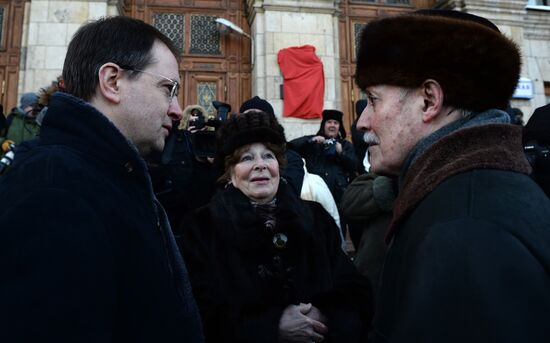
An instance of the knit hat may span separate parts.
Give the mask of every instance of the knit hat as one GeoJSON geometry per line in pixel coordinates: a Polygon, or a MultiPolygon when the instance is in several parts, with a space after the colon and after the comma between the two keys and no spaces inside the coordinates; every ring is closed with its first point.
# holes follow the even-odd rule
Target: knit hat
{"type": "Polygon", "coordinates": [[[361,89],[375,85],[390,85],[406,87],[418,87],[427,79],[434,79],[442,86],[444,93],[444,104],[455,107],[476,112],[494,108],[505,109],[518,81],[521,64],[520,52],[516,44],[499,32],[495,25],[486,19],[468,13],[445,10],[422,10],[413,13],[374,20],[367,24],[361,35],[357,63],[356,82],[361,89]]]}
{"type": "Polygon", "coordinates": [[[359,118],[361,114],[367,106],[368,104],[368,100],[366,99],[361,99],[357,101],[356,100],[355,107],[356,117],[359,118]]]}
{"type": "Polygon", "coordinates": [[[319,130],[316,135],[325,136],[324,132],[324,128],[326,121],[330,120],[334,120],[338,121],[340,125],[339,127],[339,131],[342,139],[346,138],[346,133],[345,128],[344,128],[342,119],[343,117],[343,112],[333,109],[326,109],[328,110],[323,110],[322,115],[322,119],[319,130]]]}
{"type": "Polygon", "coordinates": [[[272,113],[258,112],[254,111],[240,114],[232,117],[225,121],[217,131],[217,136],[218,154],[221,160],[232,153],[237,149],[245,145],[255,143],[270,143],[283,146],[286,141],[284,133],[284,129],[278,122],[276,118],[272,113]]]}
{"type": "Polygon", "coordinates": [[[248,110],[253,109],[261,110],[261,111],[274,115],[274,111],[272,106],[270,103],[263,99],[257,96],[254,96],[254,97],[244,102],[241,106],[239,110],[240,113],[243,113],[248,110]]]}
{"type": "Polygon", "coordinates": [[[23,110],[27,107],[29,106],[34,107],[38,104],[38,95],[34,93],[30,92],[28,93],[23,93],[20,99],[20,109],[23,110]]]}

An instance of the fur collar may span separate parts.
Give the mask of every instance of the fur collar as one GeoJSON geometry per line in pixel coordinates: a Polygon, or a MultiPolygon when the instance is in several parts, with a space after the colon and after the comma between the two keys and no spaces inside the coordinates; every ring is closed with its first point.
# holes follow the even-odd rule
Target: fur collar
{"type": "Polygon", "coordinates": [[[512,171],[527,174],[531,173],[531,168],[525,157],[522,148],[521,137],[522,127],[503,124],[488,124],[459,130],[439,140],[417,158],[408,171],[404,179],[402,188],[394,205],[394,215],[386,237],[386,242],[390,242],[398,227],[423,199],[444,181],[452,176],[475,169],[494,169],[512,171]]]}

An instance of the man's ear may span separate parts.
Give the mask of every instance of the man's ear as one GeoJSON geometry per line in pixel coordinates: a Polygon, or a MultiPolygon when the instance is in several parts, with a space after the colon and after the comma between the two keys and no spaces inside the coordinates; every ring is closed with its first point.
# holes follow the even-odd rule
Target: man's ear
{"type": "Polygon", "coordinates": [[[422,110],[423,114],[423,122],[428,123],[435,119],[442,111],[443,107],[444,92],[440,84],[436,81],[432,79],[428,79],[424,81],[420,87],[421,89],[421,95],[423,98],[423,106],[422,110]]]}
{"type": "Polygon", "coordinates": [[[98,73],[99,79],[99,93],[109,102],[117,104],[120,102],[121,98],[120,90],[119,88],[120,84],[120,80],[122,76],[122,69],[115,64],[110,62],[101,66],[98,73]]]}

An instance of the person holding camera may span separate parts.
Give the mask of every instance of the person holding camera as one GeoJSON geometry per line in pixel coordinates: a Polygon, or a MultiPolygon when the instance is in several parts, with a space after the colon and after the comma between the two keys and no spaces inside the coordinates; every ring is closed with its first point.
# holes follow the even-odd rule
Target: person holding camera
{"type": "Polygon", "coordinates": [[[346,133],[342,121],[343,113],[337,110],[329,109],[323,111],[323,118],[320,125],[320,128],[316,135],[310,135],[298,138],[289,142],[289,147],[295,150],[305,159],[308,172],[321,176],[328,186],[332,194],[337,205],[339,205],[342,195],[348,185],[355,174],[357,159],[352,144],[346,140],[346,133]]]}

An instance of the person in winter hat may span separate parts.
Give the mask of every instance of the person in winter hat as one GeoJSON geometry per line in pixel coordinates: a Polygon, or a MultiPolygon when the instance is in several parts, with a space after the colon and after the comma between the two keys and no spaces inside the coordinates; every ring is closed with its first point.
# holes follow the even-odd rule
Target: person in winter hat
{"type": "Polygon", "coordinates": [[[250,110],[257,110],[265,112],[269,114],[275,115],[274,110],[271,104],[267,101],[257,96],[254,96],[254,97],[244,102],[241,106],[239,110],[239,113],[244,113],[250,110]]]}
{"type": "Polygon", "coordinates": [[[314,135],[308,135],[292,140],[288,145],[295,150],[305,159],[308,172],[321,176],[330,189],[336,203],[339,204],[342,195],[344,190],[356,173],[357,159],[353,146],[349,141],[345,140],[346,136],[346,132],[343,126],[343,114],[340,110],[328,109],[323,111],[323,117],[318,132],[314,135]]]}
{"type": "Polygon", "coordinates": [[[550,145],[550,103],[536,109],[528,121],[524,129],[523,140],[527,156],[533,168],[531,176],[544,191],[549,198],[550,196],[550,155],[548,152],[550,145]]]}
{"type": "Polygon", "coordinates": [[[382,272],[372,342],[441,342],[488,341],[511,342],[521,341],[546,342],[550,337],[546,318],[550,308],[550,200],[529,176],[530,168],[522,150],[521,127],[510,124],[508,115],[504,111],[516,86],[521,68],[519,47],[487,19],[467,13],[443,10],[423,10],[408,14],[369,21],[360,36],[356,77],[357,85],[367,94],[369,102],[356,127],[365,132],[372,172],[398,177],[398,195],[393,206],[393,217],[385,238],[390,245],[382,272]]]}
{"type": "Polygon", "coordinates": [[[260,111],[250,111],[233,116],[223,123],[218,132],[219,157],[224,163],[224,172],[221,178],[226,184],[224,190],[215,195],[209,204],[190,214],[185,220],[187,227],[179,242],[187,264],[204,325],[207,342],[310,342],[363,342],[366,338],[371,308],[371,297],[368,285],[355,269],[350,261],[340,248],[340,240],[334,220],[318,203],[301,200],[280,177],[285,161],[285,141],[284,130],[273,114],[260,111]]]}
{"type": "MultiPolygon", "coordinates": [[[[286,165],[282,172],[282,177],[286,180],[297,195],[300,195],[303,184],[304,176],[304,164],[300,155],[295,151],[287,147],[285,154],[286,160],[286,165]]],[[[274,110],[271,104],[267,101],[255,95],[254,97],[244,102],[239,109],[239,113],[247,113],[253,111],[262,111],[271,115],[275,116],[274,110]]]]}

